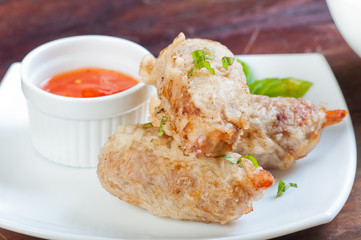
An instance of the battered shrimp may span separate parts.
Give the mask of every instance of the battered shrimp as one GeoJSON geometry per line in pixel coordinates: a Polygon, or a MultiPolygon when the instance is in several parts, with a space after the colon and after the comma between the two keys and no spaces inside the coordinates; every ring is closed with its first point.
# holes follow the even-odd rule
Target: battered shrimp
{"type": "Polygon", "coordinates": [[[140,72],[143,82],[155,85],[160,101],[160,107],[155,110],[158,121],[165,115],[169,120],[169,124],[164,128],[167,135],[172,136],[186,155],[194,152],[199,155],[218,156],[228,152],[239,135],[239,129],[245,129],[249,127],[249,91],[241,64],[236,61],[226,69],[222,65],[223,56],[235,57],[226,47],[217,42],[200,39],[186,39],[182,33],[168,47],[162,50],[157,60],[151,55],[146,56],[141,63],[140,72]],[[207,68],[194,70],[193,74],[189,74],[194,66],[191,52],[203,50],[213,58],[207,60],[216,73],[212,74],[207,68]]]}
{"type": "Polygon", "coordinates": [[[257,158],[259,163],[266,168],[279,168],[284,169],[288,168],[294,164],[296,160],[305,156],[312,151],[319,141],[323,128],[341,121],[346,115],[346,110],[340,110],[328,111],[323,108],[319,108],[310,102],[302,99],[288,98],[282,97],[270,98],[266,96],[252,95],[251,100],[251,105],[253,110],[250,116],[250,127],[238,138],[233,147],[233,150],[242,154],[250,154],[257,158]]]}
{"type": "Polygon", "coordinates": [[[168,117],[169,123],[165,128],[166,134],[173,137],[185,154],[195,153],[199,156],[219,156],[228,151],[234,151],[244,154],[254,155],[264,167],[276,167],[285,169],[293,165],[297,159],[304,157],[317,145],[323,128],[340,121],[345,117],[346,111],[342,110],[328,111],[302,99],[286,98],[280,97],[272,98],[250,94],[241,65],[236,61],[226,69],[222,65],[222,56],[233,57],[232,53],[224,46],[219,43],[207,40],[195,39],[185,39],[184,35],[180,34],[173,43],[161,52],[157,60],[152,56],[145,57],[142,62],[140,72],[143,81],[156,86],[159,100],[158,106],[151,110],[155,124],[159,124],[160,119],[164,116],[168,117]],[[205,68],[194,72],[190,77],[189,73],[194,65],[192,58],[192,52],[199,49],[213,49],[215,56],[210,62],[211,66],[215,68],[215,74],[211,74],[209,70],[205,68]]]}
{"type": "MultiPolygon", "coordinates": [[[[133,125],[125,127],[120,126],[114,134],[100,151],[97,173],[102,186],[113,195],[131,204],[144,208],[155,215],[169,218],[207,222],[214,222],[224,224],[238,218],[242,215],[248,213],[253,209],[252,205],[254,201],[262,198],[266,190],[272,186],[275,180],[269,172],[259,167],[255,167],[251,161],[245,158],[241,158],[241,165],[233,164],[221,157],[217,158],[197,157],[193,155],[185,156],[173,139],[165,135],[161,137],[157,136],[158,128],[152,127],[146,129],[141,125],[133,125]]],[[[237,160],[241,156],[236,153],[227,153],[237,160]]]]}

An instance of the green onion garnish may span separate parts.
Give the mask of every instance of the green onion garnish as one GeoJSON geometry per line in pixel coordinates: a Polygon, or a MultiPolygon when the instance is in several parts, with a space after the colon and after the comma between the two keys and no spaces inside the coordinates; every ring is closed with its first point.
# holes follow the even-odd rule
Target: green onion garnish
{"type": "Polygon", "coordinates": [[[149,123],[144,124],[143,127],[145,129],[153,127],[152,123],[149,122],[149,123]]]}
{"type": "Polygon", "coordinates": [[[242,167],[243,166],[241,162],[241,157],[237,159],[232,157],[228,155],[225,155],[221,157],[223,157],[223,158],[229,161],[233,164],[235,163],[239,164],[239,167],[242,167]]]}
{"type": "Polygon", "coordinates": [[[194,71],[194,67],[189,71],[188,76],[188,77],[192,76],[194,71]]]}
{"type": "Polygon", "coordinates": [[[259,166],[259,165],[256,159],[251,155],[242,155],[241,158],[247,158],[248,159],[253,163],[254,167],[258,168],[259,166]]]}
{"type": "Polygon", "coordinates": [[[164,116],[163,116],[161,121],[159,129],[157,135],[159,136],[163,136],[164,133],[163,126],[164,125],[168,118],[164,116]]]}
{"type": "Polygon", "coordinates": [[[234,58],[232,57],[223,57],[222,60],[223,67],[227,70],[229,65],[232,65],[234,61],[234,58]]]}
{"type": "MultiPolygon", "coordinates": [[[[214,68],[211,67],[209,62],[205,60],[210,59],[210,60],[214,59],[214,55],[210,55],[208,54],[206,55],[204,50],[197,50],[191,53],[193,59],[194,67],[194,68],[192,68],[188,74],[188,76],[192,76],[194,69],[198,69],[205,68],[209,70],[211,74],[215,74],[215,72],[214,68]]],[[[208,48],[207,50],[209,50],[208,48]]]]}
{"type": "Polygon", "coordinates": [[[237,162],[238,165],[239,163],[239,167],[241,167],[242,169],[243,165],[241,161],[241,157],[240,157],[237,162]]]}
{"type": "Polygon", "coordinates": [[[276,197],[280,197],[289,187],[293,187],[297,188],[298,187],[296,183],[292,183],[286,184],[281,180],[280,180],[278,185],[278,189],[276,197]]]}
{"type": "Polygon", "coordinates": [[[239,160],[228,155],[225,155],[221,157],[223,157],[223,158],[229,161],[233,164],[237,162],[239,160]]]}

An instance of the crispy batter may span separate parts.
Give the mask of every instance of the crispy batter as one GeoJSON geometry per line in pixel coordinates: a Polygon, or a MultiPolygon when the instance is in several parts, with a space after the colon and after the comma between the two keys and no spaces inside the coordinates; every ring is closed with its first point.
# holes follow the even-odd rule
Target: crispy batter
{"type": "MultiPolygon", "coordinates": [[[[129,203],[146,209],[154,215],[179,219],[207,222],[215,222],[224,224],[252,211],[252,205],[254,201],[260,199],[268,188],[272,186],[275,180],[270,173],[260,167],[255,168],[249,159],[242,159],[242,167],[231,163],[223,158],[217,158],[197,157],[193,155],[185,156],[173,139],[165,135],[157,137],[158,128],[153,127],[145,129],[140,124],[126,127],[121,126],[100,151],[97,174],[102,185],[108,192],[129,203]]],[[[239,158],[239,154],[229,153],[232,157],[239,158]]]]}
{"type": "MultiPolygon", "coordinates": [[[[242,131],[242,135],[239,136],[232,147],[232,151],[242,154],[249,154],[254,156],[262,167],[267,168],[275,168],[286,169],[292,166],[296,160],[302,158],[312,151],[319,141],[323,128],[340,122],[348,113],[344,110],[339,110],[327,111],[324,107],[319,108],[310,102],[303,99],[287,98],[284,97],[270,98],[266,96],[252,95],[250,104],[251,108],[249,121],[251,126],[247,129],[242,131]]],[[[154,116],[154,109],[150,109],[151,117],[155,126],[160,125],[154,116]]],[[[157,106],[161,103],[156,97],[152,97],[152,106],[157,106]]]]}
{"type": "Polygon", "coordinates": [[[244,154],[252,154],[264,168],[278,168],[285,169],[293,165],[296,160],[305,156],[317,145],[322,131],[323,122],[325,121],[325,112],[323,108],[319,108],[309,102],[302,99],[288,98],[280,97],[274,98],[270,98],[266,96],[252,95],[251,104],[253,110],[250,119],[251,125],[237,141],[233,147],[234,151],[244,154]]]}
{"type": "Polygon", "coordinates": [[[208,156],[219,156],[230,150],[245,154],[254,155],[263,167],[270,168],[275,167],[285,169],[293,165],[297,159],[304,157],[317,145],[323,128],[341,121],[347,115],[345,110],[327,111],[323,108],[319,108],[307,101],[300,99],[278,97],[274,98],[249,94],[248,86],[246,85],[242,66],[236,61],[225,70],[222,65],[221,57],[226,56],[234,56],[229,50],[219,43],[211,41],[198,39],[185,39],[184,35],[180,34],[171,45],[162,51],[157,60],[152,56],[145,57],[142,62],[140,71],[143,81],[156,86],[159,99],[155,108],[150,111],[153,115],[151,119],[157,125],[162,116],[167,116],[170,122],[165,129],[166,133],[174,138],[185,154],[195,153],[208,156]],[[191,77],[186,76],[194,65],[192,61],[191,53],[196,50],[206,48],[215,49],[215,59],[209,60],[212,67],[216,68],[216,74],[212,75],[207,69],[196,70],[191,77]]]}
{"type": "Polygon", "coordinates": [[[237,138],[240,129],[248,128],[249,122],[248,108],[249,104],[249,91],[241,64],[236,61],[226,69],[221,65],[223,56],[235,57],[226,47],[217,42],[201,39],[190,39],[186,40],[184,35],[180,34],[170,45],[161,52],[157,60],[151,54],[145,57],[142,62],[140,72],[142,79],[145,83],[152,84],[157,87],[158,96],[161,102],[160,107],[154,111],[158,120],[164,115],[168,117],[170,124],[165,129],[166,134],[173,137],[183,149],[185,154],[195,152],[199,155],[217,156],[228,151],[237,138]],[[192,52],[198,50],[206,50],[206,48],[214,50],[214,59],[209,60],[211,67],[215,69],[215,75],[211,74],[209,70],[204,68],[195,70],[191,76],[187,76],[193,66],[192,52]]]}

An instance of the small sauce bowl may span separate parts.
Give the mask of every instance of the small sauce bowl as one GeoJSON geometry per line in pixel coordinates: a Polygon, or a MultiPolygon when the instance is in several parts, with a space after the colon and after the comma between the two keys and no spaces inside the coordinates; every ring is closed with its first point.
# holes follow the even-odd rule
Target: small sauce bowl
{"type": "Polygon", "coordinates": [[[138,73],[142,57],[150,53],[140,45],[127,40],[110,36],[90,35],[87,36],[74,36],[53,41],[40,46],[33,50],[23,59],[21,67],[21,75],[22,89],[28,105],[29,118],[33,144],[35,148],[41,155],[50,160],[64,165],[76,167],[96,167],[98,160],[97,156],[100,148],[114,132],[118,125],[124,125],[145,122],[148,114],[147,107],[149,98],[155,91],[152,87],[140,82],[131,88],[119,93],[101,97],[87,98],[79,98],[59,96],[42,90],[38,85],[44,80],[61,73],[87,67],[108,69],[127,74],[140,81],[138,73]]]}

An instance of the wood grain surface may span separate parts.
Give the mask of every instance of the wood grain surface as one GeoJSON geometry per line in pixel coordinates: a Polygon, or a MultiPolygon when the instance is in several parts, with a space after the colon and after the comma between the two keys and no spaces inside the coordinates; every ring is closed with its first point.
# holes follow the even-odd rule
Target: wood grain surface
{"type": "MultiPolygon", "coordinates": [[[[361,67],[361,60],[346,43],[335,26],[328,9],[325,0],[224,0],[187,0],[183,1],[139,0],[71,0],[0,0],[0,79],[2,79],[10,65],[21,60],[32,49],[48,41],[68,36],[90,34],[110,35],[125,38],[140,44],[156,55],[180,32],[184,32],[187,37],[199,37],[219,41],[227,46],[236,54],[302,53],[316,52],[325,55],[341,87],[349,108],[357,141],[357,151],[361,149],[361,67]]],[[[360,157],[358,157],[357,175],[350,197],[341,211],[332,222],[277,238],[278,239],[361,239],[361,184],[360,157]]],[[[0,228],[0,239],[39,239],[0,228]]]]}

